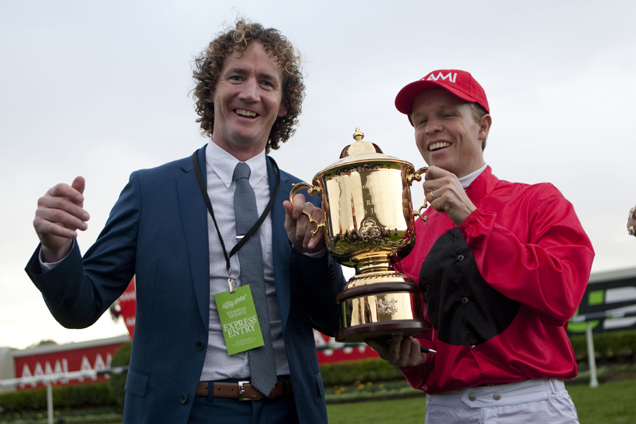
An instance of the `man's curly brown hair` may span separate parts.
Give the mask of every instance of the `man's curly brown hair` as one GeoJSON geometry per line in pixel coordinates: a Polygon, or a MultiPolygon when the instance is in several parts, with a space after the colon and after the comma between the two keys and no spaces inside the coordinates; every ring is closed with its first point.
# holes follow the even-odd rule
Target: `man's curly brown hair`
{"type": "Polygon", "coordinates": [[[197,120],[200,124],[203,133],[211,137],[214,126],[214,104],[208,101],[212,92],[215,88],[226,58],[233,52],[241,53],[246,50],[250,42],[260,42],[264,47],[276,60],[283,73],[282,96],[282,103],[286,109],[286,115],[277,118],[270,132],[266,150],[269,154],[271,149],[277,149],[294,134],[305,93],[305,87],[300,62],[300,55],[293,46],[276,28],[265,28],[260,24],[247,22],[243,19],[238,19],[235,23],[235,27],[219,34],[195,60],[195,68],[193,76],[196,83],[194,94],[196,101],[196,111],[199,116],[197,120]]]}

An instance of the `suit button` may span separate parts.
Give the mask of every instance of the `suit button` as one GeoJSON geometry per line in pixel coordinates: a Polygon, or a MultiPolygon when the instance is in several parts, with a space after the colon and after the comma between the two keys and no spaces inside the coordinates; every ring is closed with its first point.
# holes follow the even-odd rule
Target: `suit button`
{"type": "Polygon", "coordinates": [[[501,394],[497,392],[493,394],[493,399],[497,401],[501,399],[501,394]]]}
{"type": "Polygon", "coordinates": [[[471,401],[475,401],[476,399],[476,395],[474,393],[470,393],[468,396],[468,399],[471,401]]]}
{"type": "Polygon", "coordinates": [[[461,255],[461,254],[457,256],[457,260],[460,262],[461,262],[465,259],[464,255],[461,255]]]}
{"type": "Polygon", "coordinates": [[[196,344],[196,349],[199,351],[203,350],[204,346],[203,342],[201,341],[197,341],[196,344]]]}
{"type": "Polygon", "coordinates": [[[185,404],[187,402],[188,398],[186,394],[184,393],[183,392],[180,396],[180,403],[185,404]]]}
{"type": "Polygon", "coordinates": [[[469,300],[467,297],[463,297],[461,300],[461,301],[463,304],[467,304],[469,300]]]}

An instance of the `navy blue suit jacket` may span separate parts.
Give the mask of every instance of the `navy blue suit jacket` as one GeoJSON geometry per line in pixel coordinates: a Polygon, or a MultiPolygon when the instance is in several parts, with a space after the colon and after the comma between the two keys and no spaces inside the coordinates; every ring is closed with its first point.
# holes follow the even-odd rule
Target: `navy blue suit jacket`
{"type": "MultiPolygon", "coordinates": [[[[53,270],[42,274],[37,257],[39,247],[25,269],[41,293],[53,316],[66,328],[84,328],[93,324],[123,292],[134,274],[136,278],[137,302],[136,323],[130,366],[127,378],[124,423],[135,424],[164,422],[172,424],[186,423],[201,373],[207,346],[209,315],[209,257],[207,211],[196,179],[191,156],[156,168],[134,172],[115,205],[100,236],[82,258],[77,243],[71,254],[53,270]]],[[[327,423],[323,383],[319,370],[312,327],[332,335],[338,327],[338,308],[334,297],[345,282],[341,270],[329,255],[316,259],[300,254],[293,249],[284,230],[285,211],[282,205],[297,179],[281,170],[281,183],[272,210],[274,274],[285,344],[300,423],[327,423]]],[[[268,157],[268,175],[272,191],[276,180],[274,168],[268,157]]],[[[205,171],[205,148],[198,151],[199,166],[205,171]]]]}

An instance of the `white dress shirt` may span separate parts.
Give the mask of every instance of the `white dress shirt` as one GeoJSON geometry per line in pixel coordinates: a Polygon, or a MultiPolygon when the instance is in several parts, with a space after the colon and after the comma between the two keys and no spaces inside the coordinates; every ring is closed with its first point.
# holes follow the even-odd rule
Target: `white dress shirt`
{"type": "Polygon", "coordinates": [[[463,177],[459,178],[460,183],[464,189],[464,190],[467,189],[470,184],[486,169],[487,165],[488,164],[484,164],[482,167],[475,171],[463,177]]]}
{"type": "MultiPolygon", "coordinates": [[[[250,373],[246,351],[228,356],[214,297],[215,294],[229,290],[226,262],[214,223],[208,212],[208,225],[210,268],[210,303],[209,336],[205,360],[200,381],[207,381],[231,378],[249,378],[250,373]]],[[[235,227],[235,216],[233,202],[235,183],[232,178],[234,170],[239,160],[212,142],[206,148],[207,189],[216,220],[228,254],[237,242],[235,227]]],[[[259,229],[262,248],[266,290],[270,319],[270,328],[278,375],[289,375],[289,367],[284,346],[281,321],[274,283],[271,216],[269,214],[259,229]]],[[[246,161],[251,170],[249,181],[255,192],[257,206],[259,215],[263,212],[270,198],[270,189],[268,180],[266,156],[264,152],[246,161]]],[[[241,285],[238,253],[230,258],[231,275],[237,286],[241,285]]]]}

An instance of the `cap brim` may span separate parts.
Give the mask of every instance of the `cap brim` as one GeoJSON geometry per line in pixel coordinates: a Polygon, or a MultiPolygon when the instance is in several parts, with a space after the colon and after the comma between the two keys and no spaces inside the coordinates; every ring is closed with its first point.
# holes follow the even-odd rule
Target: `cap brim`
{"type": "Polygon", "coordinates": [[[418,95],[427,90],[434,88],[441,88],[446,90],[458,97],[469,102],[476,102],[475,99],[460,91],[434,81],[424,81],[420,80],[411,83],[402,88],[396,97],[395,102],[396,107],[400,112],[409,116],[409,121],[413,103],[418,95]]]}

